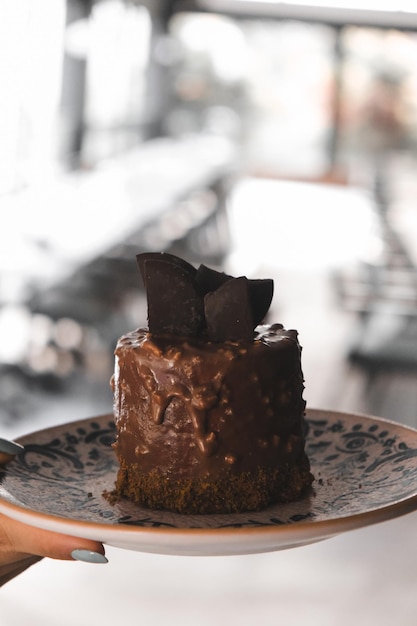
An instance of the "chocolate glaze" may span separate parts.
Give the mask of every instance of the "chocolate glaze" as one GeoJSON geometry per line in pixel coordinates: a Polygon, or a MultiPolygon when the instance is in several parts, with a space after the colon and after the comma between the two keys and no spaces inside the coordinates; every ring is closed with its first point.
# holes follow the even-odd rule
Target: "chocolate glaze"
{"type": "Polygon", "coordinates": [[[281,324],[257,327],[254,342],[232,342],[217,343],[196,338],[188,339],[160,335],[156,340],[146,329],[139,329],[124,336],[119,340],[115,353],[115,370],[113,378],[115,420],[118,434],[114,450],[126,466],[133,465],[143,474],[157,469],[164,475],[185,478],[199,476],[216,477],[226,471],[236,473],[257,471],[259,467],[272,468],[289,463],[305,462],[303,427],[304,402],[302,395],[304,386],[300,360],[300,348],[295,330],[285,330],[281,324]]]}

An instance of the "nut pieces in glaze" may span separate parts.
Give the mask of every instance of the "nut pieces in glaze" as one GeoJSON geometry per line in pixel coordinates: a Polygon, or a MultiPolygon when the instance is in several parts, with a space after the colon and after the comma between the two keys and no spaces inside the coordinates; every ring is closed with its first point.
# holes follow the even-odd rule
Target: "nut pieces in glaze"
{"type": "Polygon", "coordinates": [[[233,341],[252,341],[255,327],[263,321],[270,306],[273,295],[273,279],[261,279],[251,280],[243,276],[236,278],[201,265],[197,269],[191,264],[177,256],[167,253],[148,252],[136,255],[137,261],[147,295],[149,332],[154,335],[171,335],[189,337],[204,337],[214,342],[233,341]]]}

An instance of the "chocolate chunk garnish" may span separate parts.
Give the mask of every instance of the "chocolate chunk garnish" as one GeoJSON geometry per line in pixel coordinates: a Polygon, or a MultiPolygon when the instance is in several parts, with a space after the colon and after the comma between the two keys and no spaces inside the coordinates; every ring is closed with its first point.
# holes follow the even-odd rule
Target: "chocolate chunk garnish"
{"type": "MultiPolygon", "coordinates": [[[[272,302],[274,283],[272,279],[248,279],[249,296],[249,300],[252,311],[254,327],[261,323],[264,319],[272,302]]],[[[233,277],[223,272],[217,271],[202,264],[198,268],[195,276],[195,280],[200,291],[204,295],[217,289],[233,277]]]]}
{"type": "Polygon", "coordinates": [[[158,260],[171,263],[171,264],[176,265],[182,268],[192,276],[196,274],[197,271],[194,266],[189,263],[183,259],[169,253],[163,252],[147,252],[136,255],[136,258],[139,268],[145,287],[146,287],[146,281],[144,271],[144,265],[146,261],[151,260],[158,260]]]}
{"type": "Polygon", "coordinates": [[[144,258],[140,254],[138,260],[147,293],[148,307],[148,321],[150,333],[156,335],[198,336],[204,331],[205,325],[203,301],[195,286],[194,277],[196,271],[194,267],[185,262],[180,263],[172,259],[172,255],[163,254],[159,255],[150,255],[144,258]]]}
{"type": "Polygon", "coordinates": [[[245,277],[236,278],[201,264],[198,269],[183,259],[168,253],[148,252],[136,255],[137,261],[147,294],[149,331],[155,335],[172,335],[194,337],[202,336],[214,341],[239,340],[252,340],[255,327],[263,321],[271,303],[273,295],[273,279],[254,279],[250,280],[245,277]]]}
{"type": "Polygon", "coordinates": [[[214,291],[222,285],[233,277],[226,274],[226,273],[217,271],[202,264],[197,269],[195,277],[195,281],[200,292],[203,296],[210,292],[214,291]]]}
{"type": "Polygon", "coordinates": [[[205,316],[207,325],[208,335],[211,340],[221,342],[229,340],[236,341],[241,340],[250,342],[253,338],[253,331],[254,327],[249,298],[248,278],[244,277],[230,279],[216,290],[207,294],[204,299],[205,316]]]}
{"type": "Polygon", "coordinates": [[[272,301],[274,288],[274,284],[272,279],[252,279],[248,281],[249,285],[249,298],[252,311],[254,327],[262,323],[268,311],[272,301]]]}

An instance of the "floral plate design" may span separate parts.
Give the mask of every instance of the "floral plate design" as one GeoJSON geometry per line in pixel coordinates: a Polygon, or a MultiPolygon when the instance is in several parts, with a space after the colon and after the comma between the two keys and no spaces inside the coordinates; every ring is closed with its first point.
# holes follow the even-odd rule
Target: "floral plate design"
{"type": "Polygon", "coordinates": [[[118,466],[111,444],[114,440],[115,430],[112,415],[105,415],[42,430],[18,439],[25,447],[24,451],[0,471],[0,512],[14,519],[45,529],[97,540],[117,547],[145,552],[182,555],[221,555],[246,554],[279,550],[316,542],[350,530],[397,517],[417,509],[417,431],[393,422],[364,415],[309,409],[307,413],[307,450],[315,480],[312,490],[302,499],[293,503],[273,506],[260,512],[229,515],[181,515],[163,511],[152,511],[125,501],[112,505],[103,497],[103,491],[112,491],[118,466]]]}

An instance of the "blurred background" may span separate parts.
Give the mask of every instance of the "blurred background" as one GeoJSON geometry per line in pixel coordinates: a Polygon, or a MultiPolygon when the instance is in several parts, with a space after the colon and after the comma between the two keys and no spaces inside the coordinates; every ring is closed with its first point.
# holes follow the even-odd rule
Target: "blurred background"
{"type": "MultiPolygon", "coordinates": [[[[2,0],[0,7],[0,400],[0,436],[13,437],[41,428],[111,411],[110,381],[116,337],[146,322],[146,303],[134,255],[147,250],[165,251],[239,275],[275,278],[275,296],[269,319],[299,330],[306,384],[305,398],[310,407],[370,413],[417,428],[417,10],[411,0],[342,1],[148,0],[2,0]]],[[[252,624],[260,615],[264,623],[311,624],[414,624],[417,610],[417,553],[412,516],[311,547],[274,555],[189,560],[112,551],[109,568],[94,579],[83,565],[43,562],[4,588],[4,624],[111,624],[117,614],[131,621],[136,613],[147,623],[212,624],[220,610],[231,623],[252,624]],[[78,599],[66,615],[55,616],[69,592],[78,599]],[[39,592],[47,585],[55,591],[56,603],[39,592]],[[388,598],[401,604],[389,610],[388,598]],[[167,606],[157,605],[166,593],[167,606]]]]}

